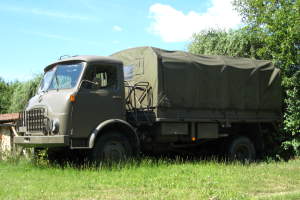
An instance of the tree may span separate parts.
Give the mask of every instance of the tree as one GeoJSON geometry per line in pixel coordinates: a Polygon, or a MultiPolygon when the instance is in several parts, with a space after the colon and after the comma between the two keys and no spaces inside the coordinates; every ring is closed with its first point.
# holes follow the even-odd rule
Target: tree
{"type": "Polygon", "coordinates": [[[28,101],[36,92],[38,86],[41,79],[41,75],[37,75],[37,76],[33,78],[33,79],[26,82],[21,82],[17,81],[6,83],[0,76],[0,113],[18,112],[22,111],[25,107],[28,101]]]}
{"type": "Polygon", "coordinates": [[[11,112],[19,112],[23,110],[31,97],[34,96],[37,90],[37,88],[41,79],[41,75],[38,75],[33,78],[33,79],[23,83],[20,83],[16,84],[12,95],[11,97],[10,106],[8,107],[8,111],[11,112]]]}
{"type": "Polygon", "coordinates": [[[234,4],[236,8],[243,17],[248,32],[263,36],[261,38],[265,45],[261,50],[266,55],[270,55],[272,59],[278,63],[283,71],[289,75],[300,62],[300,1],[298,0],[235,0],[234,4]]]}
{"type": "Polygon", "coordinates": [[[1,115],[3,113],[7,113],[10,102],[11,95],[11,91],[8,83],[6,83],[0,76],[0,111],[1,115]]]}
{"type": "Polygon", "coordinates": [[[224,55],[236,57],[246,57],[259,59],[266,58],[266,55],[262,55],[260,50],[264,45],[263,41],[258,35],[249,33],[246,29],[242,28],[244,29],[226,31],[217,29],[212,29],[203,31],[199,33],[193,35],[193,40],[188,46],[188,50],[193,53],[197,54],[218,55],[224,55]]]}
{"type": "Polygon", "coordinates": [[[300,155],[300,84],[299,86],[300,78],[299,72],[300,68],[300,0],[235,0],[234,5],[243,17],[244,21],[249,32],[265,35],[262,39],[264,43],[264,47],[260,48],[264,55],[270,55],[272,60],[281,68],[283,76],[282,84],[286,92],[285,105],[286,107],[284,117],[284,128],[286,132],[287,141],[283,143],[284,149],[300,155]]]}

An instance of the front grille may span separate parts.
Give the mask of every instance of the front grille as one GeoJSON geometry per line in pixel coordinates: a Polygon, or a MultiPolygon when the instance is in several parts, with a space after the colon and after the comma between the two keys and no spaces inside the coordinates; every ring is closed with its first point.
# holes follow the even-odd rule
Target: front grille
{"type": "Polygon", "coordinates": [[[19,127],[26,127],[26,131],[29,132],[42,132],[45,134],[49,133],[49,121],[47,117],[46,118],[46,113],[44,108],[39,108],[37,109],[33,109],[28,111],[24,111],[20,113],[20,120],[18,124],[19,127]]]}

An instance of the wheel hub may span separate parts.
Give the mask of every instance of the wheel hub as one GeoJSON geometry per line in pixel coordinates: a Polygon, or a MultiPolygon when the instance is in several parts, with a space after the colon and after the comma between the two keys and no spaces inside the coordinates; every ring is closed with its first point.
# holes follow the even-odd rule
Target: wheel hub
{"type": "Polygon", "coordinates": [[[118,142],[109,142],[104,148],[103,154],[106,159],[115,161],[119,161],[124,159],[126,154],[124,153],[126,152],[124,146],[118,142]]]}

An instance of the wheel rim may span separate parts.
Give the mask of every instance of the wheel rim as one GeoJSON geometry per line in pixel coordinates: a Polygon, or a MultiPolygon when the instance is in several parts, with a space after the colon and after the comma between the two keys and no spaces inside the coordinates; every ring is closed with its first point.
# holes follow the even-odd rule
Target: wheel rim
{"type": "Polygon", "coordinates": [[[126,157],[126,150],[124,146],[121,142],[115,141],[110,141],[108,142],[107,142],[103,149],[102,155],[105,160],[116,161],[120,161],[125,159],[126,157]]]}
{"type": "Polygon", "coordinates": [[[240,144],[242,145],[239,145],[236,147],[234,155],[235,159],[243,161],[246,160],[250,160],[251,158],[251,154],[249,149],[247,145],[240,144]]]}

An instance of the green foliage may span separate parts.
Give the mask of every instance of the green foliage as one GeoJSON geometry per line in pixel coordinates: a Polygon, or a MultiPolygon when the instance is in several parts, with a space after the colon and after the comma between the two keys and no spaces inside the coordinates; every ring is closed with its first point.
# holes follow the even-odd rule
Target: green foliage
{"type": "Polygon", "coordinates": [[[192,42],[188,47],[190,52],[200,54],[226,55],[233,56],[249,57],[259,59],[265,59],[272,60],[277,66],[281,68],[282,74],[282,84],[285,91],[284,131],[282,134],[285,138],[285,142],[283,142],[282,149],[283,154],[294,155],[300,155],[300,71],[300,0],[234,0],[235,7],[242,16],[245,24],[244,28],[229,31],[215,30],[204,31],[194,35],[192,42]]]}
{"type": "Polygon", "coordinates": [[[211,30],[206,30],[199,33],[198,34],[194,34],[192,42],[189,44],[188,49],[191,52],[196,54],[217,55],[224,55],[236,57],[247,57],[259,59],[264,57],[259,50],[264,45],[262,41],[258,35],[249,33],[246,29],[232,30],[227,32],[223,30],[209,29],[211,30]]]}
{"type": "Polygon", "coordinates": [[[0,113],[4,113],[17,112],[23,110],[29,99],[34,95],[36,91],[42,76],[40,74],[33,78],[33,79],[26,82],[19,82],[17,81],[10,83],[5,82],[0,76],[0,113]]]}
{"type": "Polygon", "coordinates": [[[235,0],[236,9],[240,12],[247,26],[248,31],[259,35],[263,35],[262,40],[264,44],[260,50],[266,55],[270,55],[272,59],[279,64],[284,73],[290,72],[295,65],[299,65],[300,59],[299,55],[300,51],[300,0],[267,0],[269,1],[261,0],[235,0]]]}
{"type": "Polygon", "coordinates": [[[11,91],[8,83],[6,83],[1,77],[0,80],[0,113],[5,113],[7,112],[7,108],[8,108],[11,96],[11,92],[9,91],[11,91]]]}
{"type": "Polygon", "coordinates": [[[298,70],[292,77],[288,77],[284,79],[285,83],[284,84],[287,89],[286,90],[286,100],[285,98],[286,109],[284,115],[284,127],[287,136],[285,141],[282,146],[284,151],[285,151],[293,155],[293,154],[300,155],[300,70],[298,70]]]}
{"type": "Polygon", "coordinates": [[[33,78],[33,79],[23,83],[18,83],[15,88],[13,94],[11,98],[10,105],[8,109],[8,112],[19,112],[24,109],[30,98],[36,93],[37,89],[38,86],[41,79],[41,75],[37,75],[37,76],[33,78]]]}
{"type": "Polygon", "coordinates": [[[10,106],[12,97],[15,89],[20,83],[17,81],[10,83],[5,82],[0,76],[0,114],[7,113],[9,112],[9,108],[10,106]]]}
{"type": "Polygon", "coordinates": [[[285,126],[286,130],[290,131],[293,136],[298,135],[300,135],[300,128],[296,128],[300,126],[300,70],[295,73],[293,77],[289,78],[288,82],[285,84],[291,88],[287,91],[287,97],[288,97],[285,102],[287,105],[287,107],[285,115],[286,120],[285,121],[285,126]]]}
{"type": "Polygon", "coordinates": [[[281,68],[283,76],[283,80],[282,84],[286,92],[284,120],[284,127],[286,138],[286,140],[283,144],[283,149],[294,154],[300,155],[300,74],[300,24],[300,0],[271,0],[267,1],[263,0],[236,0],[235,5],[238,11],[242,14],[244,21],[247,25],[246,28],[252,33],[259,34],[263,34],[262,40],[264,44],[260,50],[265,55],[270,55],[272,60],[281,68]]]}

